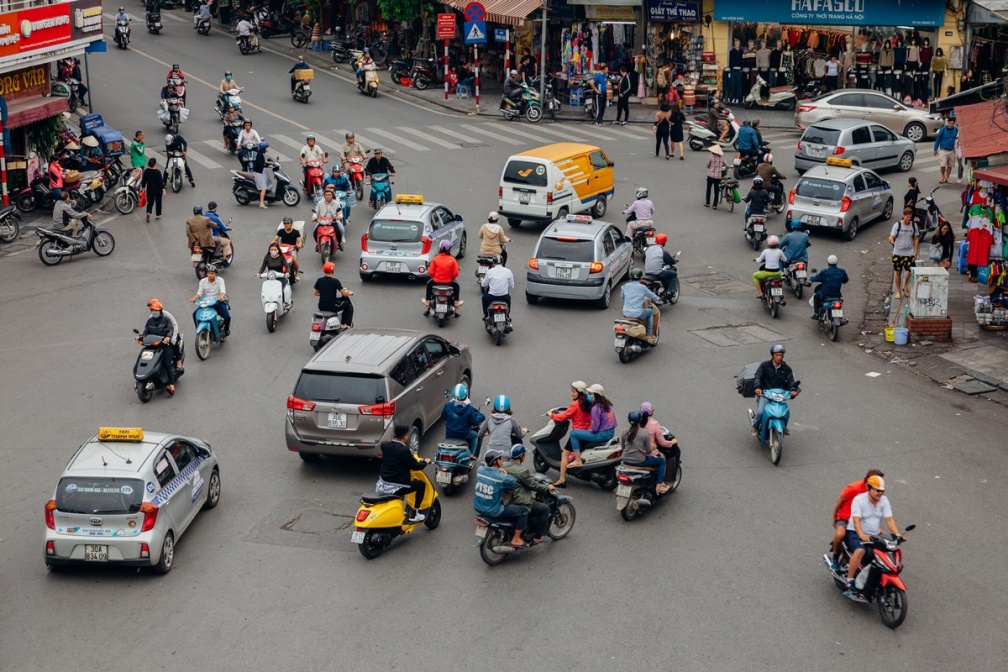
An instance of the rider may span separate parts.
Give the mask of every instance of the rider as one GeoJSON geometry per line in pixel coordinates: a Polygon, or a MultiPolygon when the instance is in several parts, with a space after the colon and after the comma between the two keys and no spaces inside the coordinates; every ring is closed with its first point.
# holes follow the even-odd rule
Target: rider
{"type": "Polygon", "coordinates": [[[221,234],[231,231],[221,219],[216,210],[218,204],[214,201],[210,201],[204,214],[211,222],[211,232],[214,238],[221,246],[222,256],[227,257],[231,255],[231,242],[229,237],[221,236],[221,234]]]}
{"type": "MultiPolygon", "coordinates": [[[[186,98],[185,83],[186,81],[184,73],[182,72],[178,63],[173,63],[171,68],[166,77],[167,88],[176,89],[177,95],[181,98],[183,107],[185,105],[186,98]],[[180,82],[178,85],[172,84],[172,79],[176,79],[180,82]]],[[[160,97],[165,98],[164,94],[160,97]]],[[[166,90],[162,89],[163,93],[166,90]]]]}
{"type": "Polygon", "coordinates": [[[492,414],[484,419],[477,433],[477,440],[481,440],[485,436],[490,436],[486,447],[497,450],[505,451],[516,442],[521,442],[528,430],[526,427],[521,427],[513,417],[510,401],[508,395],[498,395],[493,398],[492,414]]]}
{"type": "MultiPolygon", "coordinates": [[[[375,148],[374,155],[368,161],[364,169],[365,174],[372,177],[376,174],[387,173],[390,178],[396,175],[395,170],[388,158],[384,156],[382,148],[375,148]]],[[[374,190],[373,188],[369,198],[369,203],[373,208],[375,205],[374,190]]]]}
{"type": "Polygon", "coordinates": [[[472,428],[480,425],[487,420],[484,415],[470,403],[468,385],[461,383],[454,386],[452,393],[452,399],[445,404],[441,413],[441,417],[445,422],[445,438],[465,440],[468,444],[469,451],[474,458],[479,457],[479,432],[472,428]]]}
{"type": "Polygon", "coordinates": [[[191,251],[197,245],[204,249],[213,249],[213,257],[220,257],[222,252],[221,239],[213,236],[214,225],[211,219],[203,214],[203,209],[201,205],[195,205],[193,209],[193,216],[185,221],[185,229],[188,247],[191,251]]]}
{"type": "Polygon", "coordinates": [[[480,247],[479,256],[499,256],[502,264],[506,266],[507,256],[507,251],[505,245],[511,241],[505,234],[503,229],[498,222],[499,216],[496,211],[492,211],[488,214],[487,222],[483,224],[479,230],[478,235],[480,241],[480,247]]]}
{"type": "Polygon", "coordinates": [[[225,71],[224,78],[220,81],[218,89],[219,99],[222,109],[230,108],[229,97],[228,93],[233,89],[241,90],[240,86],[234,79],[231,71],[225,71]]]}
{"type": "MultiPolygon", "coordinates": [[[[184,137],[179,134],[172,135],[168,133],[165,137],[166,148],[165,149],[166,153],[176,152],[180,152],[184,160],[186,158],[188,146],[184,137]]],[[[184,161],[185,174],[192,187],[195,187],[193,176],[188,161],[184,161]]],[[[168,182],[167,164],[163,175],[163,179],[166,185],[168,182]]]]}
{"type": "Polygon", "coordinates": [[[718,135],[718,142],[724,142],[731,128],[728,115],[722,103],[716,101],[708,113],[708,127],[714,134],[718,135]]]}
{"type": "Polygon", "coordinates": [[[834,536],[831,546],[830,566],[835,572],[839,567],[839,553],[841,549],[841,545],[846,535],[846,527],[851,516],[851,506],[853,498],[866,492],[868,479],[873,476],[884,478],[884,473],[880,470],[872,468],[868,470],[864,479],[852,482],[842,490],[834,506],[832,520],[834,527],[834,536]]]}
{"type": "Polygon", "coordinates": [[[631,282],[625,283],[621,289],[621,296],[624,302],[622,312],[623,317],[641,319],[645,322],[647,340],[653,344],[656,340],[653,335],[654,311],[651,307],[644,307],[644,300],[649,299],[656,305],[659,301],[659,297],[646,286],[643,281],[643,271],[638,268],[633,268],[630,273],[631,282]]]}
{"type": "Polygon", "coordinates": [[[638,187],[635,194],[636,198],[635,202],[622,213],[625,215],[635,214],[635,219],[627,221],[626,235],[632,239],[636,230],[640,228],[652,227],[655,210],[654,204],[648,197],[648,189],[644,187],[638,187]]]}
{"type": "Polygon", "coordinates": [[[648,247],[644,254],[644,271],[646,275],[657,277],[665,287],[667,294],[671,295],[673,288],[673,282],[677,274],[674,268],[675,260],[664,248],[668,239],[665,233],[658,233],[655,238],[655,244],[648,247]]]}
{"type": "Polygon", "coordinates": [[[365,70],[373,70],[376,68],[375,63],[370,54],[370,49],[365,46],[356,64],[356,75],[358,82],[358,87],[362,89],[365,83],[365,70]]]}
{"type": "Polygon", "coordinates": [[[838,266],[838,258],[834,255],[828,255],[827,260],[828,266],[809,279],[810,283],[820,283],[813,293],[813,312],[812,319],[816,319],[821,308],[824,299],[842,298],[842,285],[847,283],[849,279],[846,271],[838,266]]]}
{"type": "Polygon", "coordinates": [[[125,22],[130,25],[131,19],[122,6],[119,6],[117,14],[115,16],[114,22],[118,23],[121,21],[125,22]]]}
{"type": "Polygon", "coordinates": [[[504,464],[504,470],[514,478],[516,482],[511,491],[512,503],[521,506],[528,511],[528,518],[534,542],[538,543],[542,541],[550,523],[550,507],[536,500],[536,493],[555,492],[555,486],[539,482],[524,464],[528,453],[525,446],[520,443],[516,443],[511,448],[509,452],[510,461],[504,464]]]}
{"type": "Polygon", "coordinates": [[[318,161],[321,165],[327,161],[327,154],[316,142],[315,136],[312,133],[306,136],[306,144],[302,148],[299,155],[299,159],[303,169],[304,187],[304,194],[310,195],[309,191],[308,170],[309,168],[308,163],[314,161],[318,161]]]}
{"type": "Polygon", "coordinates": [[[323,193],[323,199],[318,202],[312,215],[312,221],[317,223],[313,229],[313,237],[316,243],[316,249],[318,249],[318,227],[317,222],[321,219],[326,218],[331,218],[337,234],[338,249],[342,251],[344,248],[344,227],[343,220],[345,207],[335,197],[335,189],[330,188],[326,188],[323,193]]]}
{"type": "MultiPolygon", "coordinates": [[[[549,417],[556,423],[570,420],[571,431],[582,430],[590,430],[592,423],[592,403],[589,399],[586,383],[580,380],[571,382],[571,403],[562,413],[548,413],[549,417]]],[[[569,442],[567,447],[562,447],[560,467],[560,478],[553,483],[558,487],[566,487],[566,472],[571,453],[569,442]]]]}
{"type": "Polygon", "coordinates": [[[335,313],[341,312],[341,329],[345,330],[353,326],[354,306],[349,299],[355,292],[342,286],[341,282],[333,276],[335,267],[332,261],[324,263],[322,268],[324,276],[318,279],[314,286],[314,294],[319,297],[318,306],[319,311],[335,313]]]}
{"type": "Polygon", "coordinates": [[[258,131],[253,129],[251,119],[247,117],[244,120],[243,128],[239,133],[236,141],[240,149],[251,143],[256,146],[262,143],[262,141],[258,131]]]}
{"type": "Polygon", "coordinates": [[[773,155],[767,151],[762,163],[757,166],[757,174],[763,181],[772,197],[772,203],[783,203],[783,199],[784,189],[783,182],[787,177],[781,173],[772,165],[773,159],[773,155]]]}
{"type": "Polygon", "coordinates": [[[516,105],[520,106],[522,98],[522,85],[519,79],[517,70],[511,70],[508,75],[503,84],[503,96],[516,105]]]}
{"type": "Polygon", "coordinates": [[[236,26],[237,37],[236,40],[240,40],[243,38],[248,38],[250,47],[259,50],[258,36],[255,33],[253,24],[249,20],[248,18],[243,16],[238,22],[236,26]]]}
{"type": "Polygon", "coordinates": [[[617,423],[612,403],[604,394],[604,389],[602,385],[596,383],[588,387],[586,393],[587,399],[591,405],[591,425],[587,430],[581,429],[571,430],[569,435],[571,450],[574,456],[569,466],[576,467],[584,466],[581,456],[581,441],[599,443],[608,441],[613,438],[617,423]]]}
{"type": "Polygon", "coordinates": [[[298,251],[303,247],[303,241],[301,232],[293,227],[293,219],[289,216],[285,216],[282,221],[282,225],[278,228],[274,237],[271,242],[287,245],[292,247],[288,251],[291,257],[291,268],[290,270],[292,282],[299,282],[299,275],[298,251]]]}
{"type": "Polygon", "coordinates": [[[867,491],[854,497],[851,503],[851,517],[847,525],[846,539],[847,547],[852,553],[849,564],[846,590],[843,595],[851,600],[855,598],[856,590],[854,579],[865,553],[864,542],[868,542],[871,536],[879,535],[883,520],[892,536],[901,537],[888,499],[884,494],[886,486],[883,478],[879,476],[870,476],[866,481],[867,491]]]}
{"type": "MultiPolygon", "coordinates": [[[[482,303],[484,318],[487,318],[489,305],[496,301],[504,301],[508,306],[510,312],[511,298],[510,292],[515,286],[514,276],[511,270],[501,264],[498,257],[493,257],[489,268],[481,282],[481,286],[487,288],[487,292],[482,297],[482,303]]],[[[511,332],[510,318],[505,331],[511,332]]]]}
{"type": "Polygon", "coordinates": [[[205,22],[209,24],[211,17],[211,10],[209,4],[209,0],[202,0],[199,6],[197,16],[199,23],[205,22]]]}
{"type": "Polygon", "coordinates": [[[641,404],[640,411],[644,428],[650,435],[653,446],[657,447],[660,452],[664,453],[663,449],[667,450],[673,461],[673,465],[679,463],[681,456],[680,448],[677,440],[673,435],[671,439],[666,438],[661,425],[654,417],[654,405],[650,402],[645,402],[641,404]]]}
{"type": "Polygon", "coordinates": [[[480,515],[500,519],[512,520],[515,527],[510,545],[520,548],[525,546],[522,533],[527,524],[528,511],[520,505],[514,503],[504,504],[504,494],[515,487],[516,479],[505,471],[502,467],[504,451],[494,449],[486,451],[485,464],[477,468],[477,484],[474,490],[473,504],[475,512],[480,515]]]}
{"type": "MultiPolygon", "coordinates": [[[[222,132],[225,150],[230,150],[232,141],[231,137],[233,125],[234,121],[241,121],[243,127],[245,121],[241,112],[229,103],[227,109],[222,119],[223,128],[222,132]]],[[[238,130],[237,134],[240,136],[241,130],[238,130]]],[[[237,147],[237,135],[235,141],[237,147]]]]}
{"type": "Polygon", "coordinates": [[[758,425],[768,402],[767,398],[762,395],[763,389],[781,389],[790,391],[792,398],[796,398],[799,392],[792,370],[784,361],[785,347],[781,344],[775,344],[770,347],[771,359],[763,361],[757,369],[754,378],[754,389],[755,395],[758,400],[756,412],[749,410],[749,417],[753,427],[752,434],[757,435],[759,431],[758,425]]]}
{"type": "Polygon", "coordinates": [[[353,156],[357,156],[364,157],[366,153],[362,145],[355,140],[355,136],[353,132],[347,132],[345,136],[346,142],[341,146],[339,154],[343,163],[343,170],[348,170],[349,164],[348,157],[353,156]]]}
{"type": "Polygon", "coordinates": [[[377,492],[402,496],[404,505],[404,514],[407,523],[414,524],[425,521],[425,517],[419,510],[422,505],[426,490],[426,483],[420,479],[412,479],[410,472],[421,470],[432,461],[414,454],[406,444],[410,433],[410,425],[396,423],[393,428],[394,440],[382,442],[381,447],[382,458],[379,477],[375,488],[377,492]],[[407,496],[410,492],[415,493],[413,509],[408,507],[407,496]]]}
{"type": "MultiPolygon", "coordinates": [[[[212,297],[218,299],[213,308],[224,320],[222,340],[230,336],[230,328],[231,318],[228,307],[228,300],[224,280],[218,277],[217,268],[212,264],[206,264],[206,277],[200,280],[197,292],[188,302],[193,303],[201,297],[212,297]]],[[[195,310],[193,314],[194,324],[196,323],[195,310]]]]}
{"type": "Polygon", "coordinates": [[[90,221],[88,212],[74,210],[70,204],[70,191],[64,191],[61,195],[60,200],[55,204],[53,212],[53,222],[56,229],[63,234],[69,233],[70,236],[75,238],[80,235],[83,224],[88,223],[90,221]]]}
{"type": "Polygon", "coordinates": [[[758,157],[760,147],[759,144],[759,136],[752,124],[748,124],[741,127],[738,134],[738,140],[737,149],[742,157],[758,157]]]}
{"type": "Polygon", "coordinates": [[[303,56],[299,56],[297,61],[289,70],[290,78],[291,92],[293,93],[296,87],[297,80],[294,74],[296,70],[309,69],[311,66],[306,63],[303,56]]]}
{"type": "Polygon", "coordinates": [[[350,198],[353,193],[353,186],[349,179],[343,171],[341,164],[338,162],[333,164],[330,174],[325,177],[323,181],[323,189],[327,190],[331,189],[344,192],[347,196],[342,199],[343,213],[343,222],[344,226],[349,224],[349,217],[351,209],[350,202],[350,198]]]}
{"type": "Polygon", "coordinates": [[[150,311],[150,316],[146,323],[143,331],[137,339],[137,342],[142,344],[143,338],[148,335],[162,336],[162,340],[159,347],[162,353],[165,373],[168,379],[168,384],[166,388],[170,395],[174,395],[175,389],[176,370],[182,366],[178,346],[181,338],[176,319],[168,312],[163,310],[162,304],[157,298],[152,298],[147,302],[147,306],[150,311]]]}
{"type": "Polygon", "coordinates": [[[797,219],[790,221],[790,232],[785,235],[780,241],[780,249],[786,254],[786,265],[790,265],[798,262],[803,262],[808,265],[808,257],[807,250],[811,245],[810,239],[807,233],[802,230],[802,222],[797,219]]]}
{"type": "Polygon", "coordinates": [[[282,274],[281,282],[285,286],[288,282],[288,270],[285,259],[281,253],[279,245],[275,242],[271,242],[268,247],[268,251],[264,257],[260,268],[256,275],[257,278],[261,277],[266,271],[274,271],[282,274]]]}
{"type": "MultiPolygon", "coordinates": [[[[768,247],[762,251],[756,261],[760,264],[759,270],[753,273],[752,280],[757,289],[757,298],[762,301],[764,299],[763,282],[768,279],[781,277],[781,270],[786,263],[786,254],[779,248],[780,242],[776,235],[770,235],[767,240],[768,247]]],[[[786,303],[782,299],[781,306],[786,303]]]]}
{"type": "Polygon", "coordinates": [[[748,194],[745,196],[744,201],[749,204],[744,213],[744,227],[748,227],[748,221],[751,215],[765,215],[767,206],[771,203],[771,195],[764,187],[763,179],[757,176],[753,180],[752,187],[748,194]]]}
{"type": "Polygon", "coordinates": [[[647,422],[638,410],[629,411],[627,418],[630,426],[620,437],[623,463],[634,466],[653,466],[656,470],[656,494],[663,494],[669,490],[670,486],[664,482],[667,464],[665,458],[652,444],[650,435],[644,427],[647,422]]]}
{"type": "Polygon", "coordinates": [[[459,286],[456,280],[460,272],[458,264],[451,252],[452,242],[448,240],[442,240],[439,247],[439,252],[430,262],[428,268],[429,280],[426,286],[426,295],[423,303],[425,307],[424,313],[425,317],[430,314],[430,306],[433,294],[433,288],[435,284],[451,286],[454,310],[456,316],[460,316],[459,309],[465,301],[459,300],[459,286]]]}

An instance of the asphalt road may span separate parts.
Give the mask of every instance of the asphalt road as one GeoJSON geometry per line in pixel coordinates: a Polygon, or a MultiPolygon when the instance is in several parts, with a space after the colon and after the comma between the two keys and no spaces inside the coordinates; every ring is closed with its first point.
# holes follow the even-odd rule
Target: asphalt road
{"type": "MultiPolygon", "coordinates": [[[[287,95],[287,59],[271,53],[242,57],[226,36],[204,38],[166,14],[166,31],[155,39],[136,28],[131,50],[92,58],[94,101],[109,123],[127,134],[142,128],[155,149],[161,132],[153,108],[168,63],[179,60],[190,77],[191,117],[181,131],[204,161],[193,159],[198,188],[167,197],[165,220],[145,225],[138,214],[109,222],[118,244],[109,259],[86,256],[45,269],[32,249],[4,259],[0,275],[1,458],[0,519],[0,670],[186,669],[198,666],[224,670],[325,669],[614,670],[618,669],[821,670],[872,664],[897,669],[1001,669],[1008,647],[1003,625],[1006,603],[1003,409],[937,387],[862,351],[854,319],[835,344],[822,339],[803,302],[792,299],[775,321],[752,298],[753,253],[740,237],[740,215],[700,208],[704,155],[689,152],[685,161],[655,161],[646,134],[605,130],[597,136],[617,164],[617,205],[630,200],[636,184],[650,186],[673,251],[682,248],[683,299],[664,311],[661,345],[627,366],[612,351],[611,320],[619,310],[547,303],[529,307],[517,294],[513,335],[495,349],[480,326],[472,255],[463,262],[464,316],[442,332],[474,350],[474,397],[508,392],[519,420],[536,429],[546,408],[566,403],[571,379],[603,383],[621,417],[647,399],[684,445],[684,484],[670,500],[631,525],[620,520],[612,494],[571,481],[578,521],[570,537],[489,569],[477,557],[469,491],[446,502],[442,526],[398,541],[380,559],[365,562],[348,538],[359,494],[372,488],[377,464],[329,460],[306,466],[283,445],[285,399],[310,351],[307,341],[317,264],[306,254],[306,279],[295,291],[295,309],[267,334],[253,276],[271,233],[284,213],[307,217],[307,206],[239,207],[228,194],[231,159],[210,144],[220,137],[211,92],[226,66],[233,69],[258,128],[289,158],[307,128],[333,140],[347,127],[395,152],[396,192],[417,192],[463,213],[471,236],[495,201],[499,171],[509,153],[567,135],[588,139],[591,127],[516,124],[452,117],[386,96],[365,100],[341,77],[319,72],[310,104],[296,104],[287,95]],[[219,453],[223,479],[222,505],[198,518],[177,548],[175,569],[167,576],[90,568],[49,575],[43,565],[42,508],[70,454],[101,425],[123,425],[193,434],[209,440],[219,453]],[[191,354],[176,396],[141,405],[132,390],[133,328],[144,324],[146,299],[157,295],[192,335],[186,303],[196,284],[184,243],[183,223],[192,206],[215,198],[235,221],[236,264],[224,272],[234,312],[233,338],[202,363],[191,354]],[[843,601],[820,562],[831,532],[829,515],[839,489],[874,465],[885,470],[897,522],[918,524],[905,548],[910,617],[895,633],[882,626],[874,609],[843,601]],[[792,424],[782,463],[776,468],[748,432],[732,376],[744,363],[762,359],[771,341],[781,341],[805,391],[792,405],[792,424]],[[471,144],[443,129],[479,139],[471,144]]],[[[431,329],[420,308],[421,285],[401,282],[358,283],[355,253],[369,211],[359,205],[336,273],[356,292],[357,326],[431,329]]],[[[863,305],[861,251],[885,239],[887,226],[875,225],[851,243],[816,235],[811,253],[817,262],[835,252],[853,277],[846,306],[855,314],[863,305]]],[[[512,269],[531,253],[539,228],[512,230],[512,269]]],[[[423,442],[423,454],[432,455],[440,425],[423,442]]],[[[795,137],[781,133],[776,146],[788,147],[795,137]]],[[[288,42],[267,43],[286,54],[288,42]]]]}

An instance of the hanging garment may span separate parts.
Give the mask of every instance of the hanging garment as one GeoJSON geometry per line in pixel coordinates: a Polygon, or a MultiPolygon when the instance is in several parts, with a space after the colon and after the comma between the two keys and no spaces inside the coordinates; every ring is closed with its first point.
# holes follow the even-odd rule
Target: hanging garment
{"type": "Polygon", "coordinates": [[[987,266],[989,261],[989,252],[993,241],[993,237],[989,228],[976,228],[970,230],[966,235],[966,240],[969,244],[969,249],[967,255],[967,261],[970,266],[987,266]]]}

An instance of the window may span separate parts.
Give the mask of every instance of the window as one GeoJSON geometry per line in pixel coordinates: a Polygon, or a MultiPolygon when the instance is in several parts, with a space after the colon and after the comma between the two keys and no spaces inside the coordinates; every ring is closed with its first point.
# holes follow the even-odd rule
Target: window
{"type": "Polygon", "coordinates": [[[174,461],[179,472],[183,471],[197,456],[195,449],[187,443],[178,440],[170,449],[170,453],[174,461]]]}
{"type": "Polygon", "coordinates": [[[864,94],[865,102],[865,106],[873,109],[886,110],[892,110],[894,106],[898,105],[894,99],[884,96],[868,94],[864,94]]]}
{"type": "Polygon", "coordinates": [[[863,94],[841,94],[830,100],[829,104],[834,106],[849,107],[863,107],[863,94]]]}
{"type": "Polygon", "coordinates": [[[609,161],[601,151],[592,151],[589,158],[593,168],[597,170],[607,168],[609,167],[609,161]]]}
{"type": "Polygon", "coordinates": [[[858,192],[865,190],[865,183],[861,175],[855,175],[853,182],[854,190],[858,192]]]}
{"type": "Polygon", "coordinates": [[[561,240],[544,236],[540,241],[536,257],[545,259],[561,261],[590,262],[594,261],[594,242],[590,240],[561,240]]]}
{"type": "Polygon", "coordinates": [[[852,144],[856,145],[869,144],[871,143],[871,135],[868,127],[865,126],[853,128],[851,131],[852,144]]]}
{"type": "Polygon", "coordinates": [[[161,487],[166,486],[176,475],[175,469],[168,457],[166,452],[162,452],[155,462],[154,469],[155,475],[161,487]]]}
{"type": "Polygon", "coordinates": [[[840,201],[845,193],[845,186],[842,182],[817,178],[804,178],[796,184],[796,195],[802,197],[820,200],[827,200],[840,201]]]}
{"type": "Polygon", "coordinates": [[[871,127],[874,140],[877,143],[896,142],[896,137],[892,132],[881,126],[875,125],[871,127]]]}
{"type": "Polygon", "coordinates": [[[604,254],[604,258],[607,258],[614,254],[615,250],[615,245],[610,234],[607,231],[602,234],[602,242],[604,254]]]}
{"type": "Polygon", "coordinates": [[[868,189],[876,189],[881,188],[884,186],[882,181],[875,173],[869,172],[865,172],[863,175],[868,189]]]}
{"type": "Polygon", "coordinates": [[[835,129],[819,127],[820,126],[812,126],[805,131],[801,140],[808,143],[819,144],[830,146],[836,146],[839,140],[841,131],[835,129]]]}
{"type": "Polygon", "coordinates": [[[439,339],[433,338],[427,338],[423,343],[424,349],[432,365],[436,364],[448,356],[448,351],[445,343],[439,339]]]}
{"type": "Polygon", "coordinates": [[[547,170],[545,165],[536,162],[517,160],[512,160],[507,165],[504,172],[503,181],[507,183],[521,184],[528,186],[547,186],[547,170]]]}
{"type": "Polygon", "coordinates": [[[446,225],[452,220],[445,209],[439,207],[432,212],[431,217],[431,223],[435,230],[440,228],[446,225]]]}
{"type": "Polygon", "coordinates": [[[418,242],[422,235],[423,226],[419,222],[398,220],[376,220],[371,223],[368,234],[370,240],[378,242],[397,243],[418,242]]]}
{"type": "Polygon", "coordinates": [[[294,396],[300,399],[318,402],[325,402],[370,405],[387,400],[386,384],[383,377],[344,373],[330,373],[314,371],[303,371],[294,390],[294,396]]]}
{"type": "Polygon", "coordinates": [[[409,386],[418,376],[418,372],[415,368],[409,356],[405,356],[390,373],[390,377],[403,387],[409,386]]]}
{"type": "Polygon", "coordinates": [[[144,485],[142,480],[130,478],[80,477],[63,477],[58,484],[55,500],[57,510],[67,513],[90,514],[125,514],[138,512],[143,499],[144,485]]]}
{"type": "Polygon", "coordinates": [[[433,362],[432,358],[428,353],[423,343],[415,347],[409,354],[407,358],[414,370],[416,378],[423,376],[427,371],[433,367],[433,362]]]}
{"type": "Polygon", "coordinates": [[[608,235],[612,238],[614,246],[617,250],[625,241],[624,234],[615,228],[610,228],[608,231],[608,235]]]}

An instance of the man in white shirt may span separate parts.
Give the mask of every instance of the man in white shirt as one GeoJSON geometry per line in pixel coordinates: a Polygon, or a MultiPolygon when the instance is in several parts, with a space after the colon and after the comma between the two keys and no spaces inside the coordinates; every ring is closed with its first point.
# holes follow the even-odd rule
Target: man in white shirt
{"type": "Polygon", "coordinates": [[[487,317],[489,305],[495,301],[503,301],[507,304],[510,312],[511,302],[510,292],[515,286],[513,272],[498,262],[499,258],[495,257],[494,261],[481,282],[481,286],[487,288],[487,293],[483,295],[482,302],[484,318],[487,317]]]}
{"type": "MultiPolygon", "coordinates": [[[[227,303],[227,295],[224,280],[218,276],[217,270],[214,265],[208,264],[206,268],[206,277],[200,280],[196,294],[190,299],[189,303],[194,303],[202,297],[210,297],[217,298],[217,303],[213,306],[216,311],[224,320],[222,340],[230,335],[230,326],[231,318],[227,303]]],[[[193,317],[195,325],[196,320],[194,311],[193,317]]]]}
{"type": "Polygon", "coordinates": [[[327,154],[316,142],[315,135],[309,134],[306,138],[306,145],[303,146],[300,152],[299,158],[303,171],[303,181],[305,194],[309,194],[308,171],[308,163],[312,161],[318,161],[324,164],[327,159],[327,154]]]}
{"type": "Polygon", "coordinates": [[[258,132],[252,128],[252,121],[249,119],[245,119],[243,128],[239,133],[237,139],[238,147],[243,148],[248,143],[252,143],[258,146],[261,142],[261,138],[258,132]]]}
{"type": "Polygon", "coordinates": [[[853,498],[851,506],[851,516],[847,524],[846,545],[852,554],[850,559],[845,597],[854,598],[854,579],[865,553],[863,542],[868,542],[871,536],[878,535],[883,521],[894,536],[900,536],[897,526],[894,519],[889,501],[885,496],[885,482],[881,476],[870,476],[866,482],[868,491],[853,498]]]}

